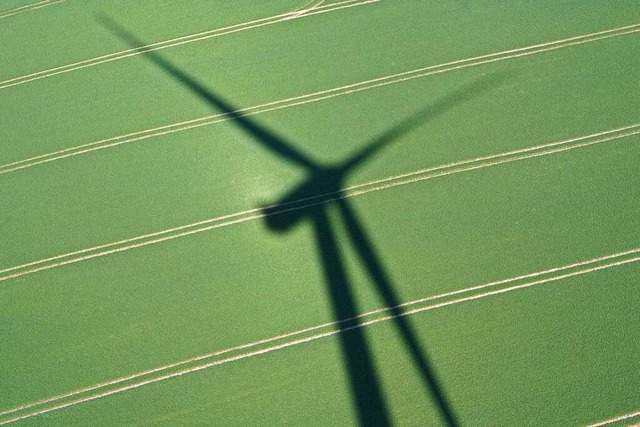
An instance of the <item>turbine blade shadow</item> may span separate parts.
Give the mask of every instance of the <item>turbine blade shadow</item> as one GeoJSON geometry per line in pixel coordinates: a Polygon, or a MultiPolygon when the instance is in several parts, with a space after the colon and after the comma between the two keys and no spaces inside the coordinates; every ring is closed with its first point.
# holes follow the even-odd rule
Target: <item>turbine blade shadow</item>
{"type": "Polygon", "coordinates": [[[462,103],[477,97],[481,93],[488,89],[501,83],[507,76],[503,73],[501,74],[493,74],[488,77],[482,78],[457,89],[452,93],[440,99],[434,103],[420,110],[372,140],[366,147],[345,162],[343,168],[347,170],[353,169],[359,166],[396,140],[418,127],[462,103]]]}
{"type": "Polygon", "coordinates": [[[142,56],[149,60],[210,105],[221,111],[235,123],[264,147],[290,161],[312,170],[316,166],[309,158],[296,149],[283,138],[248,117],[246,113],[237,110],[226,101],[215,93],[152,50],[144,50],[145,44],[130,32],[104,14],[100,14],[96,17],[103,26],[129,46],[142,52],[142,56]]]}
{"type": "Polygon", "coordinates": [[[344,220],[352,245],[363,263],[386,306],[391,307],[390,312],[408,351],[412,358],[415,366],[420,373],[427,393],[432,396],[445,423],[450,427],[454,427],[459,425],[451,405],[448,400],[442,386],[430,364],[426,353],[420,345],[417,335],[402,310],[398,307],[401,303],[394,290],[388,275],[384,268],[370,240],[360,224],[354,212],[346,200],[339,200],[337,203],[344,220]]]}

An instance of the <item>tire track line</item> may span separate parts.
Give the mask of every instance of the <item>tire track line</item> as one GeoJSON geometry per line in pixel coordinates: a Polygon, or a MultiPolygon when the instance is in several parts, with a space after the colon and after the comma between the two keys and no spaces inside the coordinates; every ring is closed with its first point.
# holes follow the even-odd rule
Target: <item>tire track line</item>
{"type": "MultiPolygon", "coordinates": [[[[343,96],[439,74],[539,54],[564,48],[632,34],[640,32],[640,24],[633,25],[536,45],[448,62],[329,89],[240,109],[236,113],[242,116],[250,116],[305,105],[343,96]]],[[[220,113],[203,117],[135,132],[105,139],[32,157],[0,166],[0,175],[18,171],[47,163],[122,145],[233,120],[229,114],[220,113]]]]}
{"type": "Polygon", "coordinates": [[[0,82],[0,90],[74,71],[136,56],[149,52],[183,45],[270,25],[293,19],[297,19],[378,2],[382,0],[347,0],[339,2],[312,7],[299,11],[289,12],[255,20],[167,40],[104,55],[28,74],[5,80],[0,82]]]}
{"type": "MultiPolygon", "coordinates": [[[[398,318],[459,304],[469,302],[563,280],[638,262],[640,258],[640,248],[629,250],[588,260],[471,287],[407,302],[394,307],[386,307],[364,313],[356,317],[315,326],[270,338],[199,356],[95,385],[0,412],[0,417],[32,409],[32,411],[0,421],[0,426],[28,418],[59,410],[163,381],[233,362],[281,350],[353,330],[398,318]],[[175,368],[202,361],[207,362],[170,372],[166,372],[175,368]],[[214,358],[248,349],[253,350],[222,358],[214,358]],[[470,295],[452,299],[447,298],[465,294],[470,295]],[[500,285],[519,283],[508,287],[500,287],[500,285]],[[321,331],[325,329],[330,330],[307,335],[311,332],[321,331]],[[290,340],[286,339],[299,336],[303,337],[290,340]],[[44,407],[52,402],[56,405],[44,407]],[[481,293],[472,293],[479,290],[485,291],[481,293]],[[145,378],[160,373],[161,375],[145,378]],[[107,389],[113,385],[117,388],[107,389]],[[65,402],[69,397],[74,399],[65,402]],[[431,302],[445,299],[441,302],[431,302]],[[259,348],[267,344],[271,345],[259,348]]],[[[596,427],[635,417],[639,413],[634,413],[589,426],[596,427]]]]}
{"type": "Polygon", "coordinates": [[[39,2],[19,7],[2,12],[0,12],[0,19],[35,10],[52,5],[63,2],[68,0],[46,0],[39,2]]]}
{"type": "Polygon", "coordinates": [[[351,186],[338,193],[327,193],[287,203],[242,211],[164,230],[46,258],[39,260],[0,270],[0,282],[47,270],[151,245],[238,224],[333,202],[337,200],[349,198],[396,187],[519,161],[541,157],[640,135],[640,122],[633,125],[560,141],[454,162],[351,186]],[[263,211],[269,209],[269,214],[263,211]]]}
{"type": "MultiPolygon", "coordinates": [[[[636,412],[630,413],[606,420],[592,424],[591,424],[586,427],[601,427],[617,423],[635,418],[640,417],[640,411],[636,412]]],[[[639,424],[634,424],[634,426],[638,426],[639,424]]]]}

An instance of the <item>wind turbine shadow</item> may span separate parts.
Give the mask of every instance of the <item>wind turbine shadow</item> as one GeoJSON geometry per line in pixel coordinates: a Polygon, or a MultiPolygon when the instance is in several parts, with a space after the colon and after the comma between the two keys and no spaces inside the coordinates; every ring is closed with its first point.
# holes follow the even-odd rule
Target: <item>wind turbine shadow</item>
{"type": "MultiPolygon", "coordinates": [[[[252,137],[254,142],[307,171],[307,179],[271,207],[264,209],[267,227],[275,232],[286,232],[303,221],[308,221],[312,227],[335,320],[341,325],[342,331],[338,334],[355,408],[361,425],[392,425],[391,418],[370,348],[358,317],[359,313],[334,227],[329,217],[329,207],[335,206],[343,221],[353,249],[358,256],[372,283],[388,310],[427,393],[431,395],[444,423],[450,426],[458,426],[458,421],[451,404],[414,329],[399,307],[401,303],[373,243],[361,224],[344,191],[347,177],[385,148],[419,126],[496,85],[503,79],[504,75],[494,75],[464,86],[436,102],[424,108],[374,139],[345,161],[334,165],[321,164],[298,150],[293,144],[232,107],[230,103],[153,51],[145,51],[144,56],[215,109],[222,112],[240,128],[252,137]],[[306,200],[314,200],[308,203],[299,203],[306,200]]],[[[143,49],[144,44],[129,32],[107,17],[99,16],[100,22],[131,47],[143,49]]]]}

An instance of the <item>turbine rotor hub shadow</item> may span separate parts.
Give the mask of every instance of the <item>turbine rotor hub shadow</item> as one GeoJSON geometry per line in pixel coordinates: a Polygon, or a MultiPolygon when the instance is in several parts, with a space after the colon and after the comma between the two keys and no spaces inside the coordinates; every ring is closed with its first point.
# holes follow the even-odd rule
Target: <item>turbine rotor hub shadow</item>
{"type": "Polygon", "coordinates": [[[327,208],[327,204],[343,197],[343,184],[345,176],[345,168],[335,167],[319,167],[313,169],[309,178],[274,205],[262,210],[266,216],[265,221],[268,229],[276,232],[283,233],[290,230],[305,219],[315,219],[320,211],[327,208]]]}

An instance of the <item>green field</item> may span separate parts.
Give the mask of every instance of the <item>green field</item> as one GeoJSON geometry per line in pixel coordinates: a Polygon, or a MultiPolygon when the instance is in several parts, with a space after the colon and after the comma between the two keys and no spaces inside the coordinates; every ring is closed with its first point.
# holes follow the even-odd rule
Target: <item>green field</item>
{"type": "Polygon", "coordinates": [[[640,5],[637,0],[556,1],[294,0],[193,0],[189,2],[101,0],[1,1],[0,14],[0,425],[169,425],[640,426],[640,5]]]}

